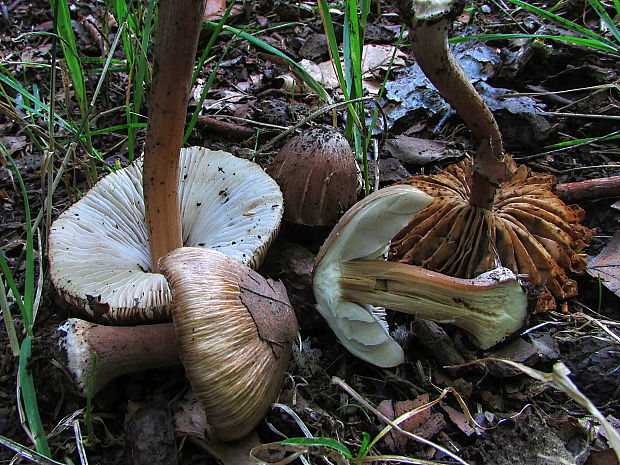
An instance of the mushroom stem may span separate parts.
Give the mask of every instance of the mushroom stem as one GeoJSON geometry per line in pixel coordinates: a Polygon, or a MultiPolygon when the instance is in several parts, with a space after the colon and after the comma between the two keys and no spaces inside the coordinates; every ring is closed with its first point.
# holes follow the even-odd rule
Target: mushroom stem
{"type": "Polygon", "coordinates": [[[181,364],[173,324],[168,323],[127,327],[99,325],[78,319],[71,318],[58,328],[59,335],[60,358],[65,359],[67,367],[82,394],[86,396],[91,378],[93,383],[93,394],[97,393],[110,381],[122,375],[138,371],[172,366],[181,364]],[[93,373],[94,352],[98,359],[93,373]]]}
{"type": "Polygon", "coordinates": [[[143,172],[143,188],[144,192],[146,221],[148,232],[152,271],[158,271],[158,259],[168,252],[182,246],[178,185],[179,156],[182,140],[192,75],[201,22],[205,6],[204,0],[167,0],[159,2],[158,24],[155,38],[153,79],[151,87],[143,172]]]}
{"type": "Polygon", "coordinates": [[[457,0],[452,2],[435,0],[424,2],[420,0],[400,1],[403,15],[411,32],[412,49],[418,65],[448,103],[457,111],[477,140],[478,145],[470,188],[470,201],[472,205],[490,209],[497,188],[501,182],[509,179],[512,174],[512,169],[507,162],[503,149],[501,134],[493,114],[487,106],[449,50],[447,33],[452,21],[462,10],[464,2],[457,0]]]}
{"type": "Polygon", "coordinates": [[[400,263],[371,260],[354,260],[341,263],[342,274],[340,280],[343,299],[363,304],[386,307],[390,309],[407,313],[438,322],[451,323],[469,332],[483,349],[493,346],[519,329],[524,324],[527,314],[526,296],[514,274],[507,269],[500,268],[484,274],[472,280],[454,278],[419,267],[400,263]]]}

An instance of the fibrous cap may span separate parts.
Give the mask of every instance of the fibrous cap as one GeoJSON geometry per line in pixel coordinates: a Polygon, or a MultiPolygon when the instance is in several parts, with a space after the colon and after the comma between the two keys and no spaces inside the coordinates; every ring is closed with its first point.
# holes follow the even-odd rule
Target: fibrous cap
{"type": "Polygon", "coordinates": [[[236,260],[215,250],[183,247],[171,252],[160,260],[159,266],[168,279],[173,292],[173,319],[181,356],[190,383],[219,439],[230,440],[241,438],[251,431],[263,417],[279,393],[290,356],[292,342],[297,334],[297,322],[283,285],[265,278],[236,260]]]}

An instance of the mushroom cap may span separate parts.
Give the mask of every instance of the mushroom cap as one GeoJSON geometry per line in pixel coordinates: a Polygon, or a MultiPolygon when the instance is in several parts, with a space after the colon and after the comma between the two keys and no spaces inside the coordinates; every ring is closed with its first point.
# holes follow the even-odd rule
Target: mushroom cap
{"type": "Polygon", "coordinates": [[[283,285],[265,278],[236,260],[215,250],[185,247],[174,250],[160,260],[159,267],[169,280],[174,296],[172,305],[175,328],[181,357],[194,392],[200,401],[217,437],[222,440],[235,440],[249,433],[263,417],[279,393],[290,357],[292,342],[297,334],[297,322],[283,285]]]}
{"type": "Polygon", "coordinates": [[[538,302],[537,311],[555,308],[554,298],[565,299],[577,294],[577,283],[567,276],[567,272],[582,273],[587,262],[584,251],[594,231],[579,224],[584,217],[583,211],[577,206],[566,206],[552,191],[556,180],[550,175],[533,173],[526,167],[521,165],[511,180],[500,185],[490,211],[472,207],[468,202],[470,190],[468,185],[471,169],[469,162],[465,160],[457,164],[448,166],[443,172],[436,175],[411,177],[402,182],[422,190],[435,198],[434,202],[416,217],[394,237],[390,251],[390,260],[416,265],[453,276],[469,279],[496,267],[497,261],[531,284],[542,284],[543,290],[538,302]]]}
{"type": "Polygon", "coordinates": [[[404,355],[402,349],[389,334],[384,312],[381,308],[349,301],[342,297],[342,290],[339,282],[341,262],[361,258],[378,258],[386,252],[391,237],[408,223],[410,219],[432,202],[432,198],[418,189],[403,185],[395,185],[376,191],[355,204],[341,219],[331,232],[316,258],[313,280],[313,288],[318,310],[325,319],[340,341],[350,352],[362,359],[379,366],[386,367],[395,366],[404,362],[404,355]]]}
{"type": "MultiPolygon", "coordinates": [[[[170,318],[171,292],[163,275],[150,272],[150,256],[145,218],[142,185],[142,162],[138,160],[128,167],[118,170],[102,179],[79,201],[62,213],[52,225],[49,238],[50,278],[64,299],[98,320],[116,321],[145,320],[170,318]]],[[[198,147],[180,150],[179,192],[183,245],[215,248],[253,267],[258,267],[269,245],[279,230],[284,202],[279,187],[258,165],[225,152],[198,147]]]]}
{"type": "Polygon", "coordinates": [[[334,225],[343,213],[357,201],[357,168],[354,156],[346,139],[336,129],[328,127],[314,127],[291,139],[282,147],[268,173],[277,181],[283,193],[285,206],[284,211],[285,219],[298,224],[313,226],[334,225]]]}

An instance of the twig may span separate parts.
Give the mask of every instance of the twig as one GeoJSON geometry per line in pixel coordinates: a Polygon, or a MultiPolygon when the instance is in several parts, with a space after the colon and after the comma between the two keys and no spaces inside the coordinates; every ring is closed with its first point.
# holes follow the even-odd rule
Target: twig
{"type": "Polygon", "coordinates": [[[556,186],[556,193],[564,202],[573,203],[580,201],[620,196],[620,175],[610,177],[593,179],[569,183],[561,183],[556,186]]]}
{"type": "Polygon", "coordinates": [[[543,115],[565,117],[575,117],[580,118],[599,119],[620,120],[620,115],[607,115],[591,114],[575,113],[553,112],[546,111],[542,113],[543,115]]]}
{"type": "Polygon", "coordinates": [[[240,139],[238,138],[246,139],[254,137],[256,133],[256,131],[250,128],[236,124],[205,116],[199,116],[196,122],[198,126],[205,128],[224,135],[230,139],[240,139]]]}
{"type": "Polygon", "coordinates": [[[372,406],[359,394],[349,386],[341,379],[337,377],[332,377],[332,383],[340,387],[350,395],[368,410],[374,414],[382,421],[406,436],[410,437],[417,441],[434,448],[442,452],[455,460],[462,465],[467,465],[467,463],[453,453],[441,446],[412,433],[404,430],[372,406]]]}

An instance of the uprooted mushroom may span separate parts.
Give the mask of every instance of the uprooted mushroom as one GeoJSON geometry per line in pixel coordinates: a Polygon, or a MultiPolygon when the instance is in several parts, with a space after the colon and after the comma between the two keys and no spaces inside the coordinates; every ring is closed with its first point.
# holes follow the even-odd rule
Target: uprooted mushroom
{"type": "Polygon", "coordinates": [[[461,278],[472,278],[501,264],[535,285],[542,285],[537,311],[555,307],[555,298],[564,299],[576,295],[577,284],[566,273],[583,271],[586,264],[585,248],[594,231],[579,224],[585,215],[578,206],[567,206],[552,192],[556,181],[550,175],[533,173],[525,166],[517,167],[503,150],[500,132],[493,116],[448,49],[447,32],[452,21],[462,10],[464,2],[459,0],[445,1],[401,0],[400,5],[401,13],[410,27],[413,52],[420,67],[442,95],[462,117],[478,144],[473,163],[466,160],[449,167],[438,175],[413,177],[403,181],[431,195],[435,200],[394,237],[389,254],[390,260],[417,265],[461,278]]]}
{"type": "MultiPolygon", "coordinates": [[[[167,0],[160,2],[154,52],[155,63],[149,105],[149,115],[142,174],[139,162],[109,176],[55,222],[50,235],[50,274],[61,295],[93,316],[109,320],[166,317],[172,313],[179,353],[194,390],[206,394],[200,399],[217,436],[226,440],[236,439],[254,428],[278,393],[288,361],[292,339],[296,331],[296,320],[283,289],[270,286],[259,288],[263,279],[241,263],[257,266],[279,227],[282,213],[282,197],[277,184],[257,166],[229,155],[196,148],[180,151],[191,79],[204,4],[203,0],[167,0]],[[197,351],[198,336],[218,345],[199,362],[187,355],[197,351]],[[229,409],[224,415],[210,408],[219,401],[229,409]],[[251,295],[234,297],[234,289],[248,288],[251,295]],[[200,386],[197,381],[207,368],[208,386],[200,386]],[[230,256],[214,250],[182,246],[186,244],[219,249],[230,256]],[[266,329],[263,324],[262,312],[272,317],[266,329]],[[215,314],[203,312],[206,300],[215,314]],[[192,317],[198,314],[211,320],[207,323],[192,317]],[[224,297],[211,290],[223,286],[224,297]],[[167,279],[158,273],[160,265],[166,272],[167,279]],[[241,388],[227,393],[227,388],[234,385],[241,388]],[[235,309],[223,308],[226,299],[235,309]],[[208,397],[210,393],[218,397],[217,402],[208,397]]],[[[164,360],[166,364],[177,361],[174,347],[164,360]]],[[[85,343],[83,349],[89,351],[93,348],[85,343]]]]}
{"type": "Polygon", "coordinates": [[[162,258],[160,265],[170,283],[174,296],[172,307],[175,322],[125,327],[100,325],[77,319],[70,319],[58,329],[57,340],[58,358],[65,361],[68,371],[82,394],[86,396],[89,386],[96,394],[113,378],[136,371],[171,366],[183,362],[192,387],[219,439],[234,440],[246,435],[260,420],[278,394],[283,382],[297,328],[296,318],[283,285],[265,278],[233,258],[215,250],[185,247],[177,249],[162,258]],[[98,359],[94,365],[94,352],[98,359]]]}

